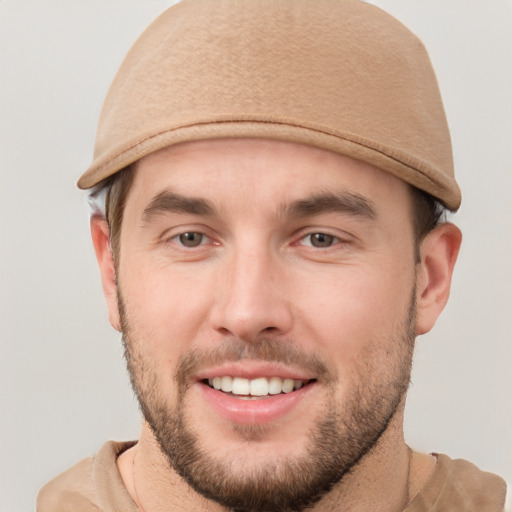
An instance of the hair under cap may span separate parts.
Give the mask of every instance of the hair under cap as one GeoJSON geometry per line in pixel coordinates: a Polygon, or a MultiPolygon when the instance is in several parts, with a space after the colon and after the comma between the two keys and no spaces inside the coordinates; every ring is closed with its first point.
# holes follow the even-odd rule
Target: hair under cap
{"type": "Polygon", "coordinates": [[[421,41],[398,21],[377,7],[353,0],[185,0],[166,11],[153,22],[133,45],[114,79],[106,98],[99,121],[93,162],[78,182],[79,188],[89,188],[144,156],[167,146],[187,141],[232,137],[255,137],[297,142],[343,154],[380,168],[435,197],[452,211],[460,206],[460,191],[454,177],[450,136],[438,86],[428,55],[421,41]]]}

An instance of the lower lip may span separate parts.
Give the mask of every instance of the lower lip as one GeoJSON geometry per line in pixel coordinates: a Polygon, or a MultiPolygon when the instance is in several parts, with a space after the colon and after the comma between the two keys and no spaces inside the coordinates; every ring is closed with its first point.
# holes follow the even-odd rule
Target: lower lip
{"type": "Polygon", "coordinates": [[[207,385],[203,383],[197,383],[204,398],[216,412],[229,421],[237,424],[246,425],[250,425],[263,424],[274,421],[286,415],[299,405],[316,384],[311,383],[300,389],[287,394],[271,395],[263,398],[251,399],[240,398],[211,388],[207,385]]]}

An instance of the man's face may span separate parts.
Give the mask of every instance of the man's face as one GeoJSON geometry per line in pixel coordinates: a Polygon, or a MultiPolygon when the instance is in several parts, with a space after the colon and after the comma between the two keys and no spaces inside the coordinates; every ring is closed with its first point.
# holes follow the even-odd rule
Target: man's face
{"type": "Polygon", "coordinates": [[[325,494],[376,442],[401,409],[409,378],[415,327],[415,266],[409,187],[392,175],[346,157],[318,149],[285,142],[241,139],[187,143],[152,154],[138,162],[123,218],[117,275],[120,311],[130,373],[146,419],[172,466],[200,493],[234,509],[273,510],[300,509],[325,494]]]}

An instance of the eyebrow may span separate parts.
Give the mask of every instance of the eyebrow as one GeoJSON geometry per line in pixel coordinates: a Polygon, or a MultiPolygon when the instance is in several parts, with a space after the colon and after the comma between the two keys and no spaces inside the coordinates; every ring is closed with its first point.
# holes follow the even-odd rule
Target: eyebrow
{"type": "MultiPolygon", "coordinates": [[[[358,194],[349,191],[338,193],[321,193],[283,205],[281,209],[281,216],[296,218],[314,216],[329,212],[342,213],[352,216],[370,220],[374,220],[377,216],[376,210],[372,201],[358,194]]],[[[207,216],[215,216],[218,212],[211,202],[202,198],[190,197],[169,191],[162,191],[153,198],[143,212],[142,217],[143,221],[148,222],[157,215],[168,213],[180,213],[207,216]]]]}
{"type": "Polygon", "coordinates": [[[215,215],[215,209],[211,202],[205,199],[185,196],[169,191],[163,191],[155,196],[144,210],[142,217],[143,221],[148,222],[154,217],[166,213],[181,213],[197,215],[210,216],[215,215]]]}
{"type": "Polygon", "coordinates": [[[354,217],[358,217],[363,219],[374,220],[377,218],[377,211],[373,202],[367,198],[358,194],[347,191],[339,193],[323,193],[295,201],[283,207],[283,215],[293,217],[301,217],[314,216],[330,212],[347,214],[354,217]]]}

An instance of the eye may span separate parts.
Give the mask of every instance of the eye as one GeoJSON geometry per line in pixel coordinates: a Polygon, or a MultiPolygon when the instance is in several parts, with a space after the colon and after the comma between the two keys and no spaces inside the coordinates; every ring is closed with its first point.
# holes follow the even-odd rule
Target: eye
{"type": "Polygon", "coordinates": [[[189,248],[193,248],[202,245],[208,241],[208,237],[202,233],[198,232],[186,232],[178,235],[174,236],[171,240],[185,247],[189,248]]]}
{"type": "Polygon", "coordinates": [[[318,232],[320,233],[312,233],[307,235],[301,239],[300,244],[317,248],[325,248],[330,247],[339,241],[338,237],[324,233],[318,232]]]}

